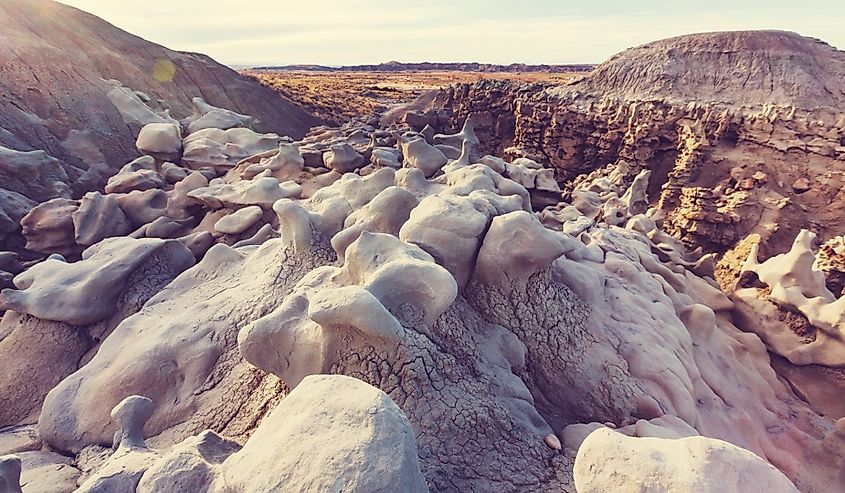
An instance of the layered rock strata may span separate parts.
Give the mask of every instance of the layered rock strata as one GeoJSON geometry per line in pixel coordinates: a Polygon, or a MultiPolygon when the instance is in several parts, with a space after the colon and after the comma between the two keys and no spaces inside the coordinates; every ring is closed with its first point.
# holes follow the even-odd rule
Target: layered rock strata
{"type": "Polygon", "coordinates": [[[772,253],[784,252],[801,228],[812,229],[827,239],[840,234],[844,225],[838,212],[845,162],[845,96],[845,54],[819,41],[786,32],[754,31],[692,35],[655,42],[619,53],[578,81],[566,86],[521,85],[505,81],[488,81],[452,87],[440,93],[429,107],[430,120],[445,128],[456,128],[472,114],[485,152],[527,157],[554,166],[558,180],[565,182],[623,160],[630,165],[629,183],[641,169],[652,170],[648,200],[666,212],[666,230],[684,240],[687,245],[722,253],[750,234],[759,234],[772,253]]]}

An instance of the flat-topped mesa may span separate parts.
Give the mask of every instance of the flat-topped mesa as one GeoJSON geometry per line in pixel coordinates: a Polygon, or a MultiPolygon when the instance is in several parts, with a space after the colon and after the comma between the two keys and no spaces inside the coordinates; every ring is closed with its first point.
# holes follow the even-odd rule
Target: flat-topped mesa
{"type": "Polygon", "coordinates": [[[81,326],[95,323],[111,316],[117,309],[118,302],[132,274],[151,259],[162,272],[172,269],[178,273],[194,264],[194,257],[182,243],[174,240],[149,239],[134,239],[126,237],[116,237],[101,242],[84,250],[81,261],[70,263],[56,259],[49,259],[36,265],[15,277],[14,282],[17,289],[7,289],[0,292],[0,308],[28,314],[46,320],[58,321],[81,326]]]}

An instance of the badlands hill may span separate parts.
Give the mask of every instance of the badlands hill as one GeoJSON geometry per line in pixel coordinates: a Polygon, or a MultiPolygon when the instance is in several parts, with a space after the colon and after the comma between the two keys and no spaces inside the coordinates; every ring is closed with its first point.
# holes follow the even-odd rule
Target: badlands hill
{"type": "Polygon", "coordinates": [[[791,104],[804,109],[823,107],[845,108],[845,53],[820,40],[782,31],[737,31],[695,34],[655,41],[618,53],[600,65],[574,87],[585,92],[612,94],[631,99],[672,99],[682,101],[719,102],[734,104],[791,104]]]}
{"type": "Polygon", "coordinates": [[[138,154],[133,143],[140,125],[115,107],[112,79],[133,90],[142,92],[154,110],[170,109],[173,118],[185,118],[193,112],[192,98],[201,97],[211,104],[251,115],[259,120],[261,130],[299,138],[318,120],[276,93],[201,54],[176,52],[126,32],[90,14],[50,0],[0,0],[0,146],[20,151],[43,150],[59,160],[73,183],[89,168],[96,166],[114,169],[138,154]]]}

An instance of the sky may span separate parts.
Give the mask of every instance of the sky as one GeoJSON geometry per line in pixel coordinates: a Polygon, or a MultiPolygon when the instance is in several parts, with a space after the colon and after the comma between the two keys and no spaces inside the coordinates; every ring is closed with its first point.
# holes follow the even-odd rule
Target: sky
{"type": "Polygon", "coordinates": [[[377,63],[393,60],[404,62],[435,61],[475,61],[489,63],[598,63],[620,50],[654,40],[694,32],[746,29],[783,29],[822,39],[845,50],[845,2],[841,0],[629,0],[419,0],[415,1],[357,0],[243,0],[237,1],[177,0],[61,0],[67,4],[92,13],[136,35],[176,50],[201,52],[229,65],[265,65],[304,64],[345,65],[377,63]]]}

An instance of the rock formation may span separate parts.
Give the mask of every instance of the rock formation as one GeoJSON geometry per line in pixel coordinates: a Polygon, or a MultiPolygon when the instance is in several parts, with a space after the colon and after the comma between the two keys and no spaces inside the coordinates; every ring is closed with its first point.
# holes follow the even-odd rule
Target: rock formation
{"type": "Polygon", "coordinates": [[[737,31],[694,34],[656,41],[619,53],[600,65],[582,81],[576,84],[577,88],[586,92],[611,91],[625,99],[674,99],[680,102],[697,101],[743,105],[790,104],[807,110],[822,107],[843,109],[845,65],[845,54],[820,40],[800,36],[794,33],[778,31],[737,31]]]}
{"type": "Polygon", "coordinates": [[[442,127],[456,129],[472,114],[483,152],[530,158],[553,166],[558,181],[567,182],[625,160],[628,166],[627,184],[641,171],[650,169],[649,203],[660,207],[666,214],[665,229],[691,246],[723,254],[749,234],[759,234],[771,253],[783,253],[801,228],[815,230],[825,240],[840,234],[845,224],[838,213],[845,151],[842,135],[845,130],[845,54],[820,41],[781,31],[749,31],[690,35],[658,41],[621,52],[579,80],[559,87],[546,84],[523,85],[502,81],[488,81],[451,87],[433,98],[425,116],[442,127]]]}
{"type": "Polygon", "coordinates": [[[0,322],[0,354],[4,354],[3,373],[0,383],[2,402],[0,409],[0,427],[30,422],[39,411],[46,393],[68,375],[85,365],[121,319],[138,311],[157,292],[181,272],[194,264],[194,257],[187,248],[175,240],[122,238],[105,239],[84,251],[80,262],[68,263],[60,258],[50,258],[15,276],[13,289],[0,290],[0,310],[9,310],[0,322]]]}
{"type": "MultiPolygon", "coordinates": [[[[831,237],[816,255],[812,232],[799,229],[789,251],[761,252],[786,233],[759,225],[778,224],[783,197],[764,185],[778,181],[775,170],[727,163],[731,194],[706,180],[700,166],[726,146],[751,146],[749,136],[724,112],[691,104],[682,111],[672,102],[616,102],[552,90],[474,113],[450,134],[400,123],[381,128],[353,121],[338,127],[316,126],[300,138],[256,131],[249,115],[196,100],[194,114],[182,123],[146,104],[142,97],[117,84],[113,96],[125,113],[143,123],[130,140],[148,154],[116,168],[103,192],[33,199],[17,190],[13,208],[33,205],[19,220],[29,248],[43,257],[0,253],[0,357],[0,485],[9,491],[97,492],[234,491],[745,491],[756,486],[775,492],[845,490],[845,413],[834,387],[842,367],[841,238],[831,237]],[[493,113],[513,103],[523,111],[533,98],[556,98],[549,139],[571,132],[561,145],[613,159],[576,166],[573,155],[533,152],[522,140],[502,158],[485,153],[509,131],[526,140],[520,119],[511,130],[493,113]],[[743,224],[755,225],[711,235],[693,224],[743,224]],[[755,220],[742,196],[771,205],[755,220]],[[679,143],[660,136],[674,130],[683,143],[672,156],[660,154],[679,143]]],[[[451,89],[457,115],[469,107],[476,89],[451,89]]],[[[595,73],[614,81],[617,70],[605,67],[595,73]]],[[[774,155],[779,141],[754,144],[774,155]]],[[[809,140],[802,152],[824,147],[826,141],[809,140]]],[[[750,50],[756,35],[735,36],[750,50]]],[[[828,163],[840,154],[813,154],[828,163]]]]}
{"type": "MultiPolygon", "coordinates": [[[[182,140],[198,156],[169,181],[159,160],[147,157],[126,166],[110,181],[124,186],[54,208],[48,223],[60,225],[68,255],[15,269],[14,288],[0,293],[4,346],[29,349],[9,366],[49,378],[3,383],[12,402],[2,424],[22,426],[37,422],[37,444],[73,457],[71,486],[80,490],[163,491],[171,484],[214,491],[249,490],[348,488],[353,491],[592,491],[609,485],[605,471],[577,466],[591,456],[587,434],[603,423],[633,437],[618,446],[661,451],[666,462],[702,449],[709,455],[681,479],[659,475],[657,480],[679,488],[702,483],[711,471],[730,471],[741,458],[775,488],[817,491],[841,481],[837,474],[845,452],[839,424],[780,381],[766,351],[769,332],[734,325],[741,290],[727,298],[715,281],[713,256],[690,251],[662,229],[661,211],[648,205],[650,171],[641,169],[631,181],[627,162],[593,173],[563,192],[542,163],[525,157],[509,160],[476,154],[481,145],[473,120],[457,134],[426,135],[401,126],[383,130],[356,123],[337,128],[316,127],[296,142],[242,128],[200,128],[182,140]],[[235,131],[242,147],[221,159],[217,140],[205,137],[235,131]],[[428,140],[459,151],[452,160],[428,140]],[[59,348],[67,357],[39,357],[59,348]]],[[[810,286],[801,296],[832,296],[820,272],[798,275],[815,261],[803,238],[792,262],[748,263],[736,275],[771,283],[770,297],[797,284],[810,286]]],[[[639,472],[670,467],[645,457],[639,472]]],[[[37,460],[55,461],[50,452],[32,451],[37,460]]],[[[822,357],[795,363],[836,364],[822,357]]],[[[836,342],[821,342],[829,353],[838,354],[836,342]]]]}
{"type": "Polygon", "coordinates": [[[221,463],[222,474],[227,487],[241,491],[325,491],[335,489],[346,491],[394,492],[399,491],[415,493],[428,491],[418,463],[415,437],[408,419],[385,393],[356,379],[337,375],[313,375],[303,380],[258,427],[245,445],[221,463]],[[277,471],[268,476],[265,471],[277,471]]]}
{"type": "Polygon", "coordinates": [[[602,428],[591,433],[579,448],[575,466],[575,482],[579,493],[666,491],[683,491],[707,493],[741,493],[758,489],[774,493],[794,493],[798,491],[786,477],[772,466],[746,450],[721,441],[695,436],[682,438],[669,433],[664,437],[631,438],[607,428],[602,428]]]}
{"type": "Polygon", "coordinates": [[[182,127],[191,132],[200,128],[245,126],[298,138],[320,121],[275,92],[201,54],[176,52],[131,35],[87,13],[51,0],[1,0],[0,5],[0,32],[4,33],[0,55],[0,198],[0,250],[23,249],[19,229],[12,226],[37,203],[56,198],[81,198],[84,193],[98,189],[123,164],[142,153],[161,159],[179,162],[182,142],[182,127]],[[186,124],[180,127],[175,119],[186,118],[186,124]],[[248,120],[238,112],[250,113],[248,120]]]}

